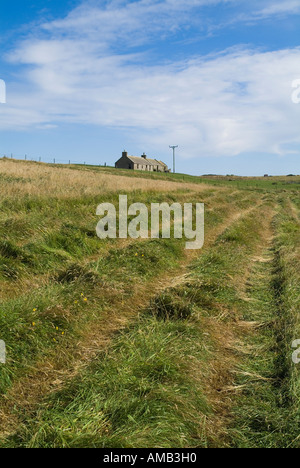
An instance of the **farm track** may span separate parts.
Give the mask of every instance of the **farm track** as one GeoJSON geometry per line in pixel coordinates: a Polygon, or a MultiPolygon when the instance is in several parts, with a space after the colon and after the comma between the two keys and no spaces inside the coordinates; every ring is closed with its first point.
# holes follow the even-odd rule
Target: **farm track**
{"type": "Polygon", "coordinates": [[[291,214],[295,220],[295,221],[299,223],[300,219],[300,216],[299,211],[296,207],[294,203],[289,198],[288,200],[288,204],[291,214]]]}
{"type": "Polygon", "coordinates": [[[293,406],[293,398],[289,394],[292,388],[291,355],[289,348],[293,338],[293,316],[289,306],[285,303],[284,292],[284,285],[287,280],[286,272],[281,271],[277,237],[282,225],[275,221],[285,210],[285,215],[290,216],[299,224],[298,212],[288,197],[284,207],[276,204],[276,210],[270,213],[261,243],[252,257],[246,274],[239,285],[240,295],[243,302],[240,306],[240,318],[234,326],[234,333],[228,332],[228,343],[229,355],[228,362],[230,362],[230,349],[232,353],[232,365],[227,368],[227,382],[219,390],[223,401],[217,409],[214,428],[220,426],[219,446],[230,448],[300,448],[297,427],[298,415],[293,406]],[[295,430],[296,437],[292,435],[295,430]]]}
{"type": "MultiPolygon", "coordinates": [[[[49,281],[49,273],[45,271],[45,274],[40,274],[37,280],[33,282],[31,278],[24,277],[20,282],[13,282],[9,283],[0,281],[1,296],[3,300],[16,297],[34,289],[39,289],[46,286],[49,281]]],[[[220,199],[220,196],[227,195],[227,189],[218,189],[218,191],[213,192],[206,187],[201,191],[191,191],[178,195],[178,201],[181,203],[190,202],[191,200],[200,202],[204,200],[215,209],[222,206],[222,202],[215,203],[214,199],[220,199]]],[[[133,240],[129,238],[127,239],[118,239],[114,248],[117,249],[124,249],[139,242],[146,242],[146,239],[137,239],[133,240]]],[[[45,233],[42,229],[41,232],[37,234],[36,232],[30,237],[18,243],[19,248],[24,246],[24,245],[34,241],[42,240],[45,233]]],[[[98,260],[99,254],[86,257],[84,264],[88,265],[90,262],[98,260]]],[[[236,197],[240,196],[240,191],[235,191],[230,194],[230,199],[234,201],[236,197]]],[[[48,235],[56,232],[59,228],[59,226],[52,225],[50,230],[47,231],[48,235]]],[[[21,221],[24,217],[16,214],[15,219],[21,221]]],[[[101,252],[103,256],[109,256],[109,249],[105,252],[101,252]]],[[[1,218],[0,221],[4,221],[6,220],[1,218]]],[[[174,225],[172,221],[170,225],[174,225]]]]}
{"type": "MultiPolygon", "coordinates": [[[[257,324],[243,319],[243,311],[238,304],[233,310],[230,306],[224,305],[219,316],[214,315],[205,321],[205,326],[213,338],[215,345],[215,349],[209,367],[210,371],[208,377],[205,381],[205,393],[213,410],[213,415],[206,420],[206,430],[209,447],[230,447],[229,429],[232,423],[232,409],[235,403],[235,395],[240,389],[235,382],[236,373],[240,362],[249,351],[245,345],[244,340],[248,333],[252,333],[257,324]]],[[[266,250],[270,249],[273,239],[272,223],[275,212],[274,207],[266,209],[260,206],[265,214],[264,218],[257,218],[261,224],[260,233],[250,254],[246,256],[244,265],[238,268],[235,274],[229,277],[229,281],[236,291],[238,298],[238,302],[246,302],[255,300],[249,295],[248,289],[255,263],[269,261],[264,256],[266,250]]],[[[249,209],[247,215],[251,215],[254,210],[249,209]]]]}
{"type": "MultiPolygon", "coordinates": [[[[184,260],[176,271],[169,272],[155,279],[151,284],[140,285],[138,289],[130,299],[119,300],[114,296],[111,300],[111,304],[103,313],[103,317],[99,320],[90,322],[83,331],[82,337],[73,348],[60,350],[60,355],[55,354],[44,361],[38,362],[32,370],[28,369],[28,374],[15,383],[5,397],[0,414],[2,437],[15,432],[20,423],[18,415],[35,407],[48,394],[64,386],[66,382],[75,376],[102,350],[107,349],[115,333],[123,329],[142,312],[154,296],[171,287],[175,287],[186,281],[189,275],[189,265],[199,256],[199,252],[188,251],[184,260]]],[[[226,221],[207,232],[205,246],[200,254],[207,252],[222,234],[240,220],[250,214],[255,210],[260,210],[262,203],[259,199],[252,207],[242,211],[236,207],[232,208],[232,212],[226,221]]]]}

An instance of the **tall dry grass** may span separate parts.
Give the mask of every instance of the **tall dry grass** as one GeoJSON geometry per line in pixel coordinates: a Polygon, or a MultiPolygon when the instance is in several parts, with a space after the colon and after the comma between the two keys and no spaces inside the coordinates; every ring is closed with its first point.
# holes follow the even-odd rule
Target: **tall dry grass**
{"type": "Polygon", "coordinates": [[[139,190],[144,191],[166,192],[186,189],[199,192],[209,189],[208,184],[200,184],[184,183],[169,181],[153,180],[142,178],[130,177],[107,174],[97,171],[72,168],[65,166],[60,167],[30,162],[20,162],[2,159],[0,162],[0,196],[3,198],[16,198],[26,196],[44,197],[75,198],[83,196],[92,196],[102,193],[139,190]]]}

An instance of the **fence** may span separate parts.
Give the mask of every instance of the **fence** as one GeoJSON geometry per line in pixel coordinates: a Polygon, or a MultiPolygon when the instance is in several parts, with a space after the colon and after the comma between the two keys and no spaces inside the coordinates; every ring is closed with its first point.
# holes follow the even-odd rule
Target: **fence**
{"type": "Polygon", "coordinates": [[[105,162],[101,164],[96,164],[88,163],[85,161],[81,161],[73,159],[64,159],[66,160],[55,158],[57,157],[45,156],[32,156],[27,154],[21,155],[14,154],[10,153],[11,154],[0,154],[0,158],[14,159],[17,160],[31,161],[52,164],[60,164],[69,165],[73,164],[82,165],[89,165],[103,167],[107,167],[107,163],[105,162]]]}

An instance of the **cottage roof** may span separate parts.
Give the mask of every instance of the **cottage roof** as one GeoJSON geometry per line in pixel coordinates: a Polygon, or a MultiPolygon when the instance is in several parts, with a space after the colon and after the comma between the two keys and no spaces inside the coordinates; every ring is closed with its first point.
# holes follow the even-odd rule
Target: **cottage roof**
{"type": "Polygon", "coordinates": [[[159,160],[157,160],[161,165],[167,168],[168,167],[167,164],[166,164],[163,162],[159,160]]]}
{"type": "Polygon", "coordinates": [[[161,165],[165,167],[167,167],[168,166],[160,161],[153,159],[140,157],[130,156],[129,155],[127,156],[134,164],[149,165],[156,166],[161,165]]]}

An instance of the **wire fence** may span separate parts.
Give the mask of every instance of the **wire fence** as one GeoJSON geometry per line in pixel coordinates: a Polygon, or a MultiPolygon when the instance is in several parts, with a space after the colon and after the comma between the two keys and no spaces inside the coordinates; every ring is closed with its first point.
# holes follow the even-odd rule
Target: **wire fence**
{"type": "Polygon", "coordinates": [[[102,167],[106,167],[108,166],[106,162],[98,163],[100,164],[94,163],[89,163],[85,161],[81,160],[71,159],[60,159],[55,157],[49,156],[34,156],[27,154],[22,155],[16,154],[11,153],[7,154],[0,153],[0,158],[4,158],[18,160],[30,161],[50,164],[77,165],[89,165],[102,167]]]}

